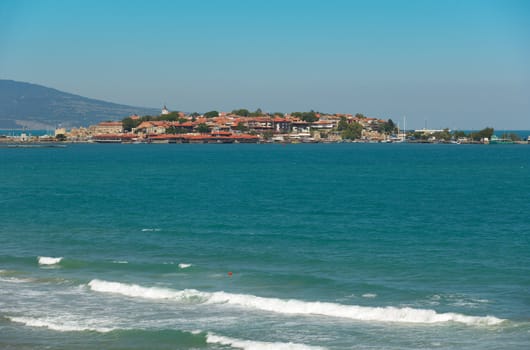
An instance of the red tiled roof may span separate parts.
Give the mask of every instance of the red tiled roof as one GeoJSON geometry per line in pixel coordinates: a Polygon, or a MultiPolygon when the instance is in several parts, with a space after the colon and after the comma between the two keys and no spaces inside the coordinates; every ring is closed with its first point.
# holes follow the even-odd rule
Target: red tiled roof
{"type": "Polygon", "coordinates": [[[141,123],[135,128],[137,129],[148,128],[153,126],[150,121],[145,121],[141,123]]]}
{"type": "Polygon", "coordinates": [[[150,139],[155,140],[166,140],[173,139],[182,138],[182,135],[174,134],[157,134],[159,135],[155,135],[149,136],[150,139]]]}
{"type": "Polygon", "coordinates": [[[123,125],[122,122],[101,122],[97,125],[100,126],[112,126],[121,127],[123,125]]]}

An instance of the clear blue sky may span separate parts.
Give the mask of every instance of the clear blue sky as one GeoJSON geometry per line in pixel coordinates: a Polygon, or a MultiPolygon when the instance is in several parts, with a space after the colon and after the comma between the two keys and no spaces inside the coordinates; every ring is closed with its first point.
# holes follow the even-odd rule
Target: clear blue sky
{"type": "Polygon", "coordinates": [[[408,127],[467,129],[491,126],[497,129],[530,129],[530,1],[497,0],[453,1],[425,0],[379,1],[287,0],[161,1],[1,0],[0,5],[0,78],[31,82],[90,97],[120,103],[159,108],[165,103],[169,109],[189,112],[243,108],[285,112],[315,110],[326,112],[360,113],[401,122],[405,115],[408,127]]]}

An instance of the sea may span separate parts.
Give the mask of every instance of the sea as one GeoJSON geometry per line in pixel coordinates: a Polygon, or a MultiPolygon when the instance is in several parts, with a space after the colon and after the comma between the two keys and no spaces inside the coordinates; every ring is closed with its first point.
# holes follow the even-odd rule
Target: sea
{"type": "Polygon", "coordinates": [[[345,144],[238,144],[222,145],[176,144],[69,144],[63,148],[0,148],[0,349],[245,349],[529,349],[530,343],[530,145],[345,144]]]}

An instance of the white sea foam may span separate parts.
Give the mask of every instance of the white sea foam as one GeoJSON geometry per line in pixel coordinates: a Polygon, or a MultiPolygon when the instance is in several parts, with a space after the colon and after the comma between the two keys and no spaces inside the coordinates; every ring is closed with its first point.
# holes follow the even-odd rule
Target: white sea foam
{"type": "Polygon", "coordinates": [[[247,340],[243,340],[239,339],[220,336],[211,333],[207,333],[207,343],[225,345],[246,350],[308,350],[325,349],[321,347],[308,346],[303,344],[292,343],[270,342],[264,342],[247,340]]]}
{"type": "Polygon", "coordinates": [[[180,269],[184,269],[188,268],[192,266],[192,264],[184,263],[179,263],[178,266],[180,269]]]}
{"type": "Polygon", "coordinates": [[[0,277],[0,281],[2,282],[15,283],[24,283],[33,282],[36,280],[32,278],[25,278],[7,277],[0,277]]]}
{"type": "Polygon", "coordinates": [[[112,263],[121,264],[128,264],[128,261],[116,260],[111,262],[114,262],[112,263]]]}
{"type": "Polygon", "coordinates": [[[73,322],[61,321],[55,319],[45,318],[16,317],[7,317],[10,321],[23,324],[27,326],[34,327],[40,327],[62,332],[87,331],[91,331],[103,333],[109,332],[116,329],[115,328],[101,327],[90,325],[86,325],[78,324],[73,322]]]}
{"type": "Polygon", "coordinates": [[[97,280],[91,280],[88,285],[94,291],[120,294],[125,296],[152,299],[159,299],[174,300],[178,302],[188,302],[212,304],[227,304],[247,308],[284,314],[317,315],[350,319],[360,321],[392,322],[405,323],[430,323],[457,322],[472,325],[494,325],[505,321],[493,316],[471,316],[455,313],[441,313],[428,309],[418,309],[407,307],[372,307],[322,302],[309,302],[297,300],[286,300],[274,298],[267,298],[250,295],[221,292],[208,293],[190,289],[180,291],[154,287],[148,288],[137,285],[97,280]]]}
{"type": "Polygon", "coordinates": [[[376,298],[377,296],[377,294],[371,293],[366,293],[362,295],[362,297],[367,298],[376,298]]]}
{"type": "Polygon", "coordinates": [[[38,263],[41,265],[54,265],[60,263],[63,258],[64,257],[45,257],[41,256],[39,257],[38,258],[38,263]]]}
{"type": "Polygon", "coordinates": [[[150,288],[132,284],[126,284],[115,282],[110,282],[99,280],[93,280],[88,283],[88,285],[93,291],[119,294],[130,297],[134,297],[150,299],[168,299],[186,302],[206,302],[209,296],[209,293],[205,293],[190,289],[179,291],[169,289],[154,287],[150,287],[150,288]]]}
{"type": "Polygon", "coordinates": [[[157,228],[144,228],[140,231],[145,232],[158,232],[162,230],[158,228],[157,228]]]}

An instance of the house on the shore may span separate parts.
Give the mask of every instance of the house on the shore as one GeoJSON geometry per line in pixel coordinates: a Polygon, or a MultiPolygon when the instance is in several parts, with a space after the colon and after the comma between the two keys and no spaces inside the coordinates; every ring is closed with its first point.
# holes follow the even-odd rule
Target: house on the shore
{"type": "Polygon", "coordinates": [[[141,123],[135,128],[133,128],[133,132],[135,133],[146,134],[148,135],[153,134],[163,134],[166,132],[166,128],[169,126],[167,121],[145,121],[141,123]]]}
{"type": "Polygon", "coordinates": [[[109,121],[105,122],[100,122],[99,124],[90,126],[89,129],[89,133],[93,135],[108,134],[116,134],[123,133],[123,125],[121,121],[109,121]]]}

